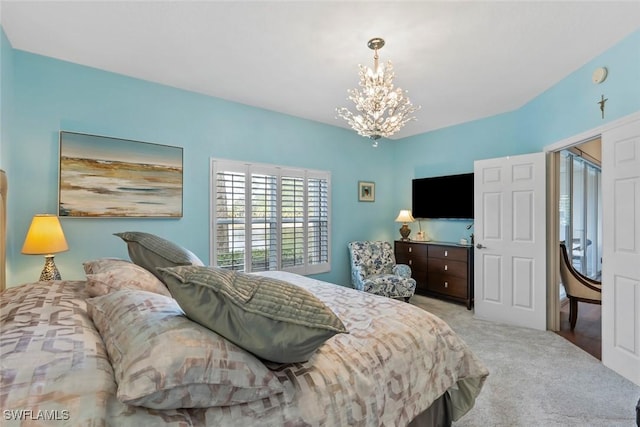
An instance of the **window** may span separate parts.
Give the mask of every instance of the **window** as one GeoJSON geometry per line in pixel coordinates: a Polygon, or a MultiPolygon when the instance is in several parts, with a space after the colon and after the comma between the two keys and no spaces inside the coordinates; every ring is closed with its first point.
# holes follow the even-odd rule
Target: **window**
{"type": "Polygon", "coordinates": [[[560,155],[560,240],[568,242],[567,247],[570,252],[571,260],[574,267],[583,274],[599,280],[601,275],[602,244],[601,239],[602,230],[601,171],[599,165],[591,162],[568,150],[563,150],[560,155]]]}
{"type": "Polygon", "coordinates": [[[330,193],[330,172],[290,168],[264,164],[256,164],[218,159],[211,159],[211,264],[217,267],[248,272],[275,270],[282,270],[303,274],[315,274],[330,271],[330,211],[329,207],[330,193]]]}

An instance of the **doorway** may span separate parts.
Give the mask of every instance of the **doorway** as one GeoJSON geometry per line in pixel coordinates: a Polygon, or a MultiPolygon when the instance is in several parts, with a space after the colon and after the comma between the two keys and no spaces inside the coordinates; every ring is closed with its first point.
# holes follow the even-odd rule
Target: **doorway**
{"type": "MultiPolygon", "coordinates": [[[[559,188],[557,213],[558,217],[557,241],[564,241],[567,248],[570,262],[577,271],[592,279],[601,280],[602,270],[602,200],[601,159],[602,149],[601,138],[598,137],[573,146],[560,150],[558,154],[558,184],[559,188]]],[[[569,304],[563,284],[560,283],[559,291],[560,319],[559,329],[557,333],[595,357],[601,360],[601,305],[578,302],[578,319],[575,328],[571,330],[569,319],[569,304]]]]}
{"type": "Polygon", "coordinates": [[[629,115],[544,147],[544,152],[548,154],[547,219],[547,329],[553,331],[560,330],[559,265],[559,247],[557,243],[559,226],[559,178],[559,152],[564,149],[601,136],[602,144],[602,275],[601,348],[603,365],[640,386],[640,348],[638,338],[640,330],[637,320],[640,315],[640,239],[640,206],[637,202],[640,197],[640,110],[629,115]]]}

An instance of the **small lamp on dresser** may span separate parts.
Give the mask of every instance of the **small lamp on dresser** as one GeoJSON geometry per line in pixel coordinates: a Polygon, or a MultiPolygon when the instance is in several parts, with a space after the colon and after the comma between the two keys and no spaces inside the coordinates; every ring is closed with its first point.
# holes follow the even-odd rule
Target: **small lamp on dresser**
{"type": "Polygon", "coordinates": [[[68,246],[61,225],[57,216],[45,214],[38,214],[33,217],[31,224],[26,236],[22,250],[22,254],[41,255],[45,255],[45,264],[40,277],[40,281],[56,280],[60,280],[61,276],[54,262],[54,254],[68,250],[68,246]]]}
{"type": "Polygon", "coordinates": [[[411,231],[407,224],[407,223],[416,221],[415,220],[412,215],[410,210],[400,210],[398,217],[395,220],[395,222],[402,222],[403,224],[399,230],[402,237],[401,240],[404,241],[410,241],[409,236],[411,231]]]}

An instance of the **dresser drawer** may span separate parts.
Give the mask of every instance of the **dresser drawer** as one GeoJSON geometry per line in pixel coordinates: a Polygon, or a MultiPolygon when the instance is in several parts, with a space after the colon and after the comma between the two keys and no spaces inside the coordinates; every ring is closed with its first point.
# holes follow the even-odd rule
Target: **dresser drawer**
{"type": "MultiPolygon", "coordinates": [[[[412,270],[412,278],[416,280],[416,288],[418,291],[423,290],[428,290],[427,285],[427,274],[426,270],[414,270],[416,269],[412,270]]],[[[417,292],[420,293],[422,292],[417,292]]]]}
{"type": "Polygon", "coordinates": [[[395,251],[396,263],[409,265],[412,269],[425,270],[426,272],[426,263],[428,252],[428,246],[421,244],[414,244],[406,242],[395,242],[395,251]]]}
{"type": "Polygon", "coordinates": [[[467,282],[466,278],[455,277],[447,275],[436,273],[433,274],[429,273],[427,287],[428,290],[453,297],[464,298],[468,298],[467,291],[467,282]]]}
{"type": "Polygon", "coordinates": [[[466,280],[468,275],[468,264],[463,261],[458,261],[450,259],[434,258],[428,258],[428,274],[440,274],[454,277],[458,277],[466,280]]]}
{"type": "Polygon", "coordinates": [[[419,244],[406,242],[395,242],[395,253],[397,258],[400,255],[405,255],[409,257],[415,257],[426,258],[428,254],[428,246],[423,244],[419,244]]]}
{"type": "Polygon", "coordinates": [[[467,262],[467,248],[463,247],[450,246],[440,245],[430,245],[428,248],[428,258],[437,258],[457,260],[467,262]]]}

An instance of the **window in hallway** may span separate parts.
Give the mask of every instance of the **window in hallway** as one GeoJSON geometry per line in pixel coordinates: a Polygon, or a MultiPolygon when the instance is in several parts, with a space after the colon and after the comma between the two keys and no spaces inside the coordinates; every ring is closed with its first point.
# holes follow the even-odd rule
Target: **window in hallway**
{"type": "Polygon", "coordinates": [[[601,171],[598,152],[597,157],[588,155],[577,147],[562,151],[560,163],[560,222],[559,239],[567,242],[567,248],[571,250],[572,263],[576,269],[586,276],[599,280],[601,273],[602,244],[601,203],[601,171]]]}

